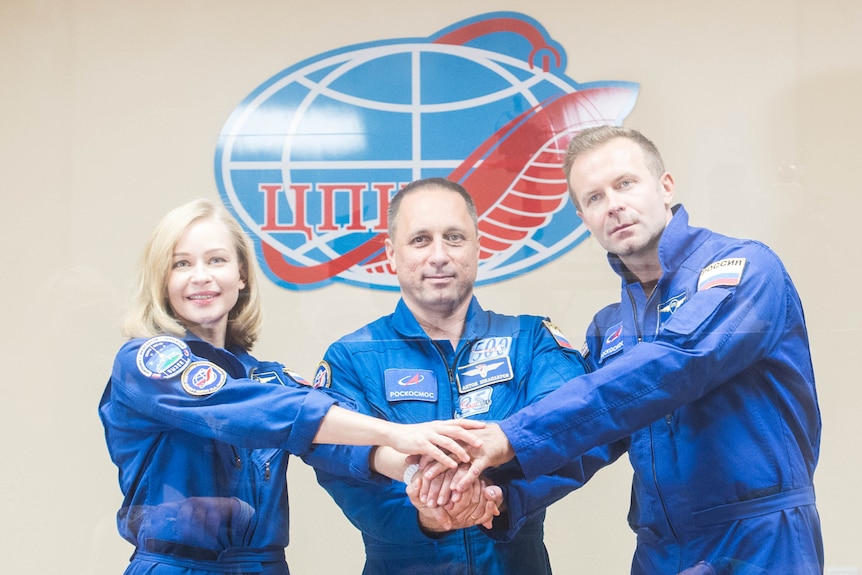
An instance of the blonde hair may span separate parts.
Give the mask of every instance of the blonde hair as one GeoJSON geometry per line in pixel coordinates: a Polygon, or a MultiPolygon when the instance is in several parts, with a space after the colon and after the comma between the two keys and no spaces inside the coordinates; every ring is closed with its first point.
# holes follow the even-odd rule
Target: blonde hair
{"type": "Polygon", "coordinates": [[[198,199],[179,206],[166,214],[157,225],[145,249],[138,268],[133,300],[124,322],[123,335],[130,338],[149,337],[165,334],[184,336],[187,331],[174,314],[169,304],[167,286],[175,246],[190,225],[200,219],[211,218],[224,224],[232,237],[237,254],[241,277],[245,280],[245,287],[240,291],[238,301],[229,314],[225,346],[237,346],[250,351],[257,339],[262,322],[262,310],[252,247],[249,238],[237,222],[224,207],[206,199],[198,199]]]}

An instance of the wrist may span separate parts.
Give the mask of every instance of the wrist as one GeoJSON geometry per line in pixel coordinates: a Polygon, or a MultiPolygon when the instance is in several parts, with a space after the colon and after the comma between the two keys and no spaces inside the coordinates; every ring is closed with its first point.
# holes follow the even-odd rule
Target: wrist
{"type": "Polygon", "coordinates": [[[441,538],[451,531],[451,527],[448,528],[441,525],[435,517],[428,515],[421,510],[417,510],[418,514],[417,522],[421,532],[430,538],[435,539],[441,538]]]}
{"type": "Polygon", "coordinates": [[[414,476],[420,469],[420,464],[414,463],[407,466],[403,473],[402,479],[405,484],[410,485],[412,481],[414,476]]]}
{"type": "Polygon", "coordinates": [[[378,446],[372,450],[369,456],[369,465],[374,472],[396,481],[402,481],[407,465],[406,458],[403,454],[388,446],[378,446]]]}

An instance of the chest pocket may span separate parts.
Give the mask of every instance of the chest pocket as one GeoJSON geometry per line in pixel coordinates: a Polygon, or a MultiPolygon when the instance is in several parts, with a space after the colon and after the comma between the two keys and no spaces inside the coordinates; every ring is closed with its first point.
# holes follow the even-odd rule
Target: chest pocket
{"type": "Polygon", "coordinates": [[[659,332],[659,338],[674,343],[680,347],[685,348],[692,347],[694,343],[702,339],[712,320],[721,310],[725,302],[729,300],[734,293],[730,290],[716,287],[698,292],[672,314],[659,332]]]}

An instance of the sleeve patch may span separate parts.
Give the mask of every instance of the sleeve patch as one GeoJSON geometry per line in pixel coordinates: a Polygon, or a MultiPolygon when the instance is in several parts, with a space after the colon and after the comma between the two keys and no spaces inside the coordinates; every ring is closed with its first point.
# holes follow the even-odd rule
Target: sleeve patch
{"type": "Polygon", "coordinates": [[[152,379],[167,379],[177,376],[191,361],[191,353],[187,344],[178,338],[170,336],[158,336],[145,341],[137,352],[136,364],[139,371],[145,376],[152,379]]]}
{"type": "Polygon", "coordinates": [[[740,283],[746,264],[746,258],[729,258],[714,262],[702,269],[698,281],[697,292],[714,287],[721,286],[735,286],[740,283]]]}
{"type": "Polygon", "coordinates": [[[282,372],[289,378],[301,385],[308,386],[312,386],[311,382],[310,382],[297,372],[285,367],[282,372]]]}
{"type": "Polygon", "coordinates": [[[192,362],[183,372],[181,381],[183,389],[190,395],[199,396],[210,395],[223,387],[227,380],[227,374],[223,369],[213,363],[202,361],[192,362]]]}
{"type": "Polygon", "coordinates": [[[332,382],[331,369],[329,364],[326,360],[321,360],[315,373],[311,386],[314,388],[329,388],[332,382]]]}
{"type": "Polygon", "coordinates": [[[563,333],[562,330],[548,319],[544,319],[542,323],[549,331],[556,341],[559,346],[568,349],[574,349],[572,345],[563,333]]]}

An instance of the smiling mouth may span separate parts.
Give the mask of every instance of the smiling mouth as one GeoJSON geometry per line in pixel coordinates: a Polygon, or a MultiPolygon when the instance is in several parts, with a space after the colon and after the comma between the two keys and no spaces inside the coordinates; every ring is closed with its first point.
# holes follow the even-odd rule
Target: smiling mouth
{"type": "Polygon", "coordinates": [[[448,275],[443,276],[426,276],[424,280],[436,283],[446,282],[454,280],[454,276],[448,275]]]}

